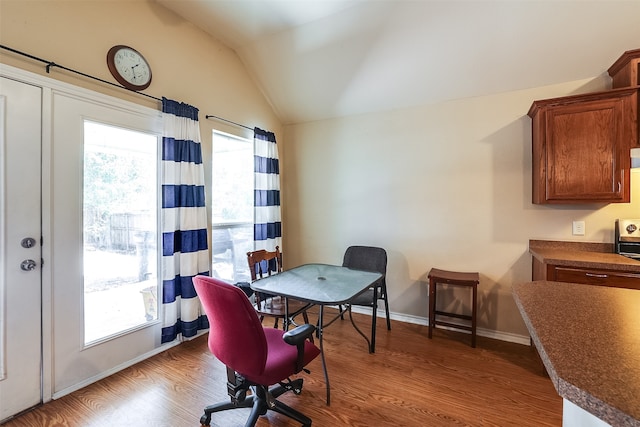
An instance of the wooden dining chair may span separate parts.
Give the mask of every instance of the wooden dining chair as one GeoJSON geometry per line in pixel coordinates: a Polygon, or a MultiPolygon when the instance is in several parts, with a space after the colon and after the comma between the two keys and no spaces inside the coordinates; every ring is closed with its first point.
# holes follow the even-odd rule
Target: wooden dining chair
{"type": "MultiPolygon", "coordinates": [[[[255,301],[254,306],[261,321],[266,317],[271,317],[275,319],[274,328],[278,328],[278,323],[281,318],[283,322],[283,329],[287,330],[290,323],[296,325],[293,320],[297,315],[302,315],[305,323],[309,323],[307,311],[312,305],[301,301],[274,295],[255,292],[254,295],[255,301]],[[286,318],[286,303],[288,307],[289,319],[286,318]]],[[[247,253],[247,256],[252,282],[268,276],[282,272],[282,255],[277,245],[274,251],[267,251],[263,249],[247,253]]]]}

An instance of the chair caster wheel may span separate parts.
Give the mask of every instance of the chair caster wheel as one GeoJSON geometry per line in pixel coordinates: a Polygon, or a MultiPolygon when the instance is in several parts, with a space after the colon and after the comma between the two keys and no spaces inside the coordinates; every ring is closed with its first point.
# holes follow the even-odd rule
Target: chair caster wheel
{"type": "Polygon", "coordinates": [[[205,414],[200,418],[200,422],[202,426],[210,426],[211,415],[209,414],[205,414]]]}
{"type": "Polygon", "coordinates": [[[240,389],[235,395],[235,401],[237,401],[237,403],[241,403],[245,401],[246,399],[247,394],[247,390],[245,389],[240,389]]]}

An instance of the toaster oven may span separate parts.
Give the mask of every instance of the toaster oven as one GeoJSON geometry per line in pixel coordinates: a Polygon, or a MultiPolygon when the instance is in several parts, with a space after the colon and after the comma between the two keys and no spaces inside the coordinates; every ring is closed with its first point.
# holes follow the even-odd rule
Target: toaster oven
{"type": "Polygon", "coordinates": [[[640,260],[640,219],[617,219],[615,227],[615,252],[621,255],[640,260]]]}

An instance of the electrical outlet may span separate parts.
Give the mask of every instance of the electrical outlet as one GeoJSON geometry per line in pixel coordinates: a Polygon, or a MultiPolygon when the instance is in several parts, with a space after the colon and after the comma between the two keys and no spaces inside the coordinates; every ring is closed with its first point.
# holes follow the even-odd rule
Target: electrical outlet
{"type": "Polygon", "coordinates": [[[575,235],[580,236],[584,236],[585,234],[585,221],[573,221],[572,230],[572,234],[575,235]]]}

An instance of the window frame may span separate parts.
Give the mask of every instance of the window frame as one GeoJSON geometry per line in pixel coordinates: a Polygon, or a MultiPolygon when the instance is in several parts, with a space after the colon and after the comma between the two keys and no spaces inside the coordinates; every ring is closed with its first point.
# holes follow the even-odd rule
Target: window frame
{"type": "Polygon", "coordinates": [[[250,277],[248,265],[246,259],[246,252],[252,251],[255,245],[253,238],[253,232],[255,221],[254,194],[254,147],[253,140],[249,138],[231,134],[213,129],[212,134],[211,157],[211,178],[212,182],[211,199],[211,214],[210,218],[211,222],[211,275],[216,277],[217,271],[215,267],[216,261],[216,241],[214,236],[224,230],[237,231],[244,227],[250,228],[250,238],[248,242],[244,241],[245,250],[237,254],[236,246],[243,247],[242,239],[238,239],[238,244],[233,239],[231,240],[233,247],[232,253],[234,268],[232,277],[220,277],[222,279],[235,282],[250,281],[250,277]],[[217,202],[214,196],[214,190],[216,183],[215,171],[216,139],[224,138],[231,144],[239,143],[242,144],[248,144],[248,149],[251,153],[251,159],[248,168],[251,176],[246,178],[251,182],[249,195],[251,208],[250,220],[246,220],[240,219],[236,220],[232,219],[216,220],[216,214],[215,207],[217,202]]]}

